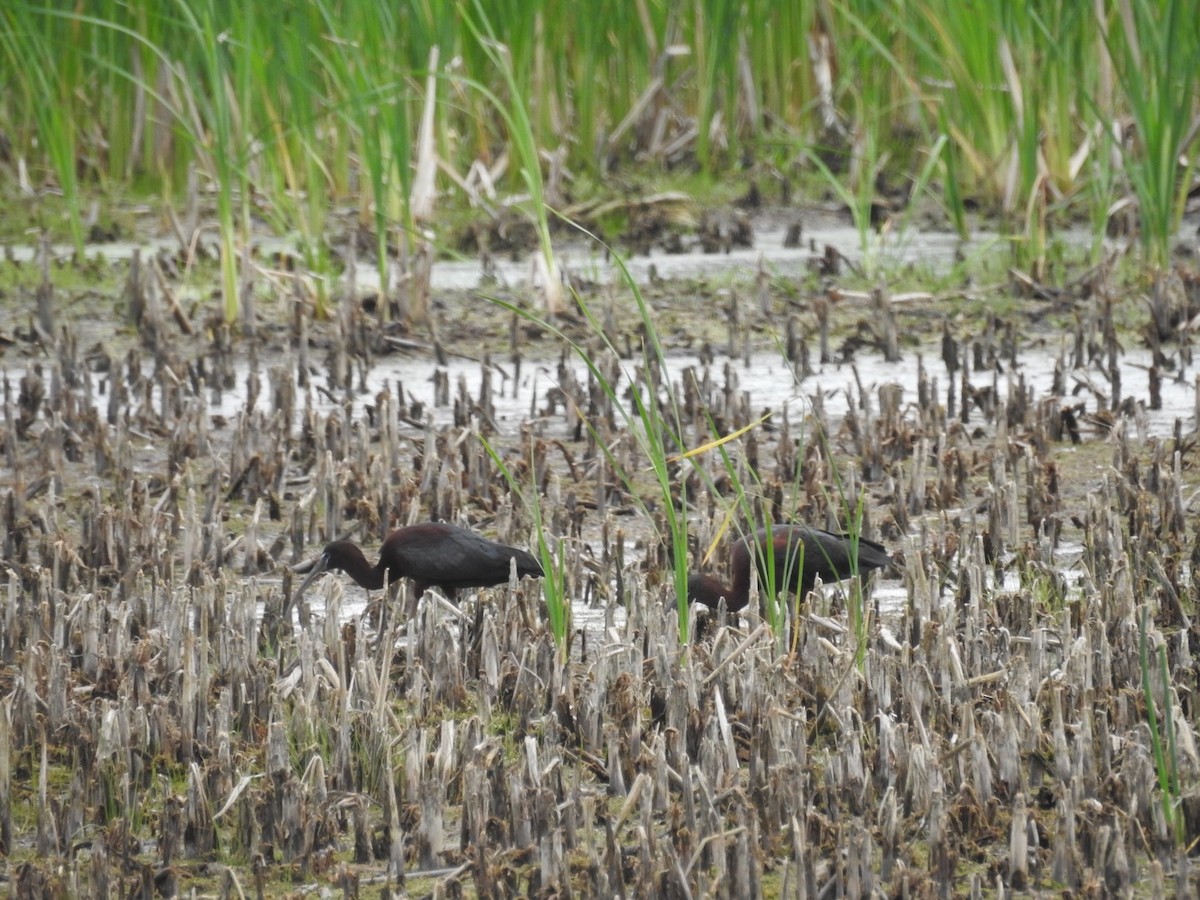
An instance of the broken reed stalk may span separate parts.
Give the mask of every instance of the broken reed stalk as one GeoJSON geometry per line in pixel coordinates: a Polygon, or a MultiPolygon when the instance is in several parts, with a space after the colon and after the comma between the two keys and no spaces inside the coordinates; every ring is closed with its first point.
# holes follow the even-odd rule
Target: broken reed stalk
{"type": "MultiPolygon", "coordinates": [[[[944,356],[970,431],[939,405],[935,379],[926,375],[926,403],[907,403],[894,385],[847,384],[855,412],[840,423],[816,400],[808,414],[840,446],[797,446],[798,424],[782,415],[739,445],[729,471],[763,486],[746,519],[780,502],[771,495],[801,472],[798,509],[818,520],[831,510],[827,484],[852,456],[855,480],[894,485],[869,511],[904,564],[905,608],[863,616],[867,655],[860,661],[848,613],[832,587],[814,595],[787,665],[758,623],[718,622],[711,639],[681,645],[675,609],[664,609],[661,551],[647,523],[631,517],[647,451],[618,427],[626,388],[656,402],[675,375],[619,367],[616,341],[588,371],[557,379],[553,399],[530,397],[529,452],[507,457],[497,441],[493,366],[461,385],[462,423],[402,422],[403,393],[352,394],[358,328],[352,318],[307,337],[328,341],[327,372],[300,386],[290,361],[267,369],[271,394],[218,425],[207,406],[237,347],[220,337],[200,361],[180,358],[182,341],[162,340],[108,365],[102,394],[74,340],[62,340],[64,358],[26,369],[27,383],[6,394],[5,457],[13,476],[0,490],[0,533],[8,582],[0,643],[0,840],[46,853],[14,873],[16,890],[132,890],[191,879],[188,863],[223,848],[242,888],[280,875],[351,886],[359,872],[333,866],[336,850],[353,846],[354,866],[397,887],[432,869],[430,892],[528,893],[567,888],[585,895],[669,891],[726,896],[782,884],[799,893],[983,889],[968,863],[982,851],[1004,888],[1099,884],[1120,893],[1144,877],[1195,889],[1164,802],[1189,834],[1200,820],[1194,784],[1162,780],[1145,704],[1126,689],[1142,677],[1141,637],[1157,649],[1150,693],[1185,756],[1196,735],[1173,699],[1196,687],[1187,646],[1189,580],[1180,456],[1147,451],[1094,393],[1075,419],[1080,442],[1101,442],[1111,463],[1074,524],[1050,451],[1072,433],[1031,383],[987,368],[1017,352],[1002,326],[944,356]],[[561,547],[568,594],[593,584],[605,624],[587,630],[587,652],[563,657],[526,587],[497,587],[452,610],[430,598],[365,598],[330,575],[295,624],[272,622],[282,589],[269,570],[352,528],[370,545],[395,525],[431,515],[474,522],[516,542],[533,533],[530,514],[509,497],[485,441],[538,500],[561,547]],[[1085,573],[1060,586],[1060,530],[1081,543],[1085,573]]],[[[689,372],[679,428],[687,436],[755,421],[757,412],[734,367],[713,363],[689,372]]],[[[716,508],[721,466],[687,486],[693,507],[716,508]]],[[[689,525],[710,538],[713,524],[700,516],[689,525]]]]}

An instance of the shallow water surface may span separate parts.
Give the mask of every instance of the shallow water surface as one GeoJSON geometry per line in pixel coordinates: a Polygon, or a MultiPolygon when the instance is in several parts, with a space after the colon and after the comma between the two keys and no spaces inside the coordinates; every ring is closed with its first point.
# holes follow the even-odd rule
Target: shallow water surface
{"type": "MultiPolygon", "coordinates": [[[[724,386],[727,377],[736,380],[735,390],[747,394],[751,411],[771,410],[776,416],[786,409],[794,430],[812,410],[816,396],[833,429],[846,411],[849,398],[857,395],[860,383],[877,412],[879,387],[896,384],[902,391],[901,410],[916,403],[920,360],[944,402],[947,382],[938,347],[919,352],[905,352],[901,360],[890,364],[875,354],[862,354],[852,363],[819,365],[813,375],[798,381],[791,366],[776,353],[761,352],[744,359],[721,359],[710,366],[713,383],[724,386]]],[[[1137,398],[1131,429],[1140,437],[1170,437],[1178,420],[1183,420],[1186,432],[1194,428],[1195,386],[1187,374],[1162,382],[1162,409],[1146,409],[1151,355],[1139,347],[1127,352],[1121,366],[1123,396],[1137,398]]],[[[361,404],[373,402],[375,391],[402,384],[406,394],[423,402],[436,424],[449,424],[453,408],[433,406],[432,380],[438,366],[430,357],[414,356],[383,359],[368,376],[367,392],[352,400],[353,416],[362,413],[361,404]]],[[[556,381],[557,365],[526,363],[518,380],[500,364],[493,368],[506,371],[503,378],[492,372],[497,427],[514,434],[556,381]]],[[[1032,403],[1048,396],[1060,355],[1067,358],[1066,336],[1062,347],[1022,351],[1018,366],[1004,373],[989,371],[971,373],[970,382],[974,388],[995,388],[1000,405],[1023,383],[1032,403]]],[[[1111,405],[1108,380],[1098,366],[1069,371],[1065,379],[1071,403],[1084,402],[1086,414],[1102,411],[1111,405]]],[[[907,599],[903,582],[895,578],[878,579],[873,593],[882,613],[896,613],[907,599]]],[[[478,396],[483,376],[481,363],[453,359],[445,368],[454,387],[462,378],[472,396],[478,396]]],[[[576,625],[592,632],[604,627],[605,611],[578,604],[574,610],[576,625]]],[[[695,356],[681,355],[666,359],[670,377],[678,386],[685,370],[705,368],[695,356]]],[[[543,435],[568,439],[572,427],[561,415],[542,421],[543,435]]],[[[343,616],[360,615],[366,594],[347,583],[343,616]]],[[[1080,554],[1065,544],[1057,554],[1069,579],[1080,554]]],[[[218,411],[231,416],[238,410],[238,397],[226,393],[218,411]]],[[[576,379],[586,380],[587,368],[580,362],[574,366],[576,379]]],[[[424,441],[423,431],[410,429],[413,441],[424,441]]],[[[982,416],[975,411],[972,421],[982,425],[982,416]]],[[[618,625],[623,619],[623,610],[614,611],[618,625]]],[[[901,548],[891,547],[894,556],[902,556],[901,548]]]]}
{"type": "MultiPolygon", "coordinates": [[[[878,389],[885,385],[900,386],[902,413],[917,403],[919,372],[922,360],[935,396],[944,404],[950,380],[941,361],[941,347],[929,346],[917,351],[907,349],[898,362],[886,362],[878,353],[863,350],[850,362],[816,364],[814,373],[802,379],[778,352],[760,350],[745,358],[719,358],[706,373],[713,384],[745,399],[748,410],[787,416],[794,433],[802,432],[805,419],[818,407],[834,429],[861,388],[875,413],[879,409],[878,389]]],[[[829,244],[859,263],[864,256],[858,232],[847,226],[807,229],[803,247],[785,248],[783,228],[758,230],[755,247],[722,254],[654,254],[626,259],[626,269],[640,284],[655,278],[748,277],[761,265],[777,276],[800,272],[829,244]]],[[[365,390],[344,398],[336,391],[310,389],[310,404],[327,413],[336,406],[358,419],[383,388],[422,404],[428,420],[438,427],[453,422],[453,400],[462,384],[470,397],[481,396],[485,364],[455,356],[442,367],[428,354],[413,351],[380,358],[366,376],[365,390]],[[434,377],[441,369],[449,378],[451,405],[434,406],[434,377]]],[[[518,370],[512,362],[498,358],[488,364],[495,426],[510,436],[532,418],[540,434],[552,438],[570,438],[574,425],[561,414],[545,415],[546,397],[558,385],[558,361],[525,360],[518,370]]],[[[1152,357],[1141,347],[1129,349],[1121,360],[1122,396],[1136,398],[1130,429],[1137,438],[1170,436],[1180,419],[1188,432],[1195,428],[1195,375],[1185,371],[1161,382],[1162,409],[1146,408],[1152,357]]],[[[993,389],[998,405],[1023,386],[1031,403],[1048,397],[1058,365],[1066,369],[1073,337],[1066,335],[1020,351],[1018,365],[973,372],[968,380],[975,389],[993,389]]],[[[945,271],[958,254],[990,252],[1001,239],[984,233],[965,243],[950,233],[910,233],[904,236],[870,234],[868,253],[890,264],[918,262],[933,271],[945,271]]],[[[1107,374],[1096,364],[1065,371],[1066,403],[1083,402],[1086,413],[1102,412],[1114,406],[1107,374]]],[[[621,277],[621,267],[593,248],[579,244],[562,252],[562,264],[581,277],[608,283],[621,277]]],[[[436,262],[433,268],[433,287],[471,289],[480,285],[480,261],[436,262]]],[[[207,412],[233,419],[244,412],[249,371],[243,363],[233,390],[210,391],[207,412]]],[[[528,283],[530,263],[496,258],[492,275],[507,284],[528,283]]],[[[895,579],[878,581],[874,595],[884,611],[898,609],[906,598],[902,583],[895,579]]],[[[667,357],[668,378],[678,387],[689,369],[703,378],[705,367],[693,354],[667,357]]],[[[366,594],[343,578],[346,595],[339,611],[344,619],[362,614],[366,594]]],[[[577,624],[600,630],[605,623],[605,612],[580,605],[575,611],[577,624]]],[[[136,245],[116,244],[90,249],[114,259],[127,257],[136,245]]],[[[263,238],[257,242],[264,253],[289,248],[289,239],[263,238]]],[[[359,287],[370,290],[375,267],[359,265],[359,287]]],[[[576,381],[586,383],[589,371],[581,360],[569,360],[576,381]]],[[[402,425],[402,432],[415,441],[424,441],[423,429],[402,425]]],[[[626,360],[624,379],[631,384],[638,360],[626,360]]],[[[1089,236],[1081,232],[1059,236],[1069,242],[1085,242],[1089,236]]],[[[14,383],[23,375],[23,365],[5,367],[14,383]]],[[[137,245],[150,250],[173,247],[171,241],[137,245]]],[[[16,248],[17,259],[32,255],[32,248],[16,248]]],[[[954,375],[954,392],[961,398],[961,375],[954,375]]],[[[982,424],[982,415],[973,410],[972,424],[982,424]]],[[[312,601],[324,597],[324,591],[314,587],[312,601]]]]}

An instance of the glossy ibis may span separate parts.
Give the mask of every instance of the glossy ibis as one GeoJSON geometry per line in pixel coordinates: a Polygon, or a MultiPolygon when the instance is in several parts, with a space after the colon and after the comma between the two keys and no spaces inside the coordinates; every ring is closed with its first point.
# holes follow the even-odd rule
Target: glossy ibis
{"type": "Polygon", "coordinates": [[[515,560],[518,577],[544,575],[540,564],[529,552],[494,542],[464,528],[445,523],[428,522],[399,528],[391,532],[380,547],[379,561],[372,566],[357,545],[349,541],[335,541],[327,544],[319,557],[294,569],[297,574],[306,574],[305,578],[295,593],[296,598],[325,570],[339,570],[350,576],[358,585],[369,590],[381,589],[386,582],[396,584],[402,577],[411,579],[418,597],[431,587],[439,587],[451,600],[458,588],[484,587],[505,583],[509,579],[511,560],[515,560]]]}
{"type": "MultiPolygon", "coordinates": [[[[802,525],[776,525],[770,531],[770,545],[776,584],[797,592],[802,600],[811,591],[818,575],[825,581],[843,580],[853,574],[851,563],[851,536],[802,525]]],[[[732,548],[731,565],[733,582],[727,587],[711,575],[693,574],[688,578],[688,600],[716,609],[722,596],[730,613],[744,609],[749,601],[751,556],[757,557],[760,587],[765,590],[768,577],[766,558],[768,530],[763,528],[737,541],[732,548]]],[[[857,542],[857,572],[863,574],[888,565],[891,559],[882,545],[860,537],[857,542]]]]}

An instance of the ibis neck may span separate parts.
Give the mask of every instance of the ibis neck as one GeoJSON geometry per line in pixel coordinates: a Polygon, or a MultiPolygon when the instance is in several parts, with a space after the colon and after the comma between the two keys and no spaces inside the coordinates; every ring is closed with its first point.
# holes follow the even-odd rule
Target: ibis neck
{"type": "Polygon", "coordinates": [[[361,587],[368,590],[377,590],[383,587],[385,582],[385,569],[381,562],[373,566],[356,546],[345,552],[342,557],[331,563],[331,566],[339,568],[348,575],[361,587]]]}
{"type": "Polygon", "coordinates": [[[733,587],[727,587],[715,578],[707,575],[694,575],[689,580],[689,599],[693,602],[698,602],[714,609],[718,608],[721,598],[725,599],[727,609],[731,612],[739,611],[748,604],[748,585],[743,585],[736,578],[733,587]]]}

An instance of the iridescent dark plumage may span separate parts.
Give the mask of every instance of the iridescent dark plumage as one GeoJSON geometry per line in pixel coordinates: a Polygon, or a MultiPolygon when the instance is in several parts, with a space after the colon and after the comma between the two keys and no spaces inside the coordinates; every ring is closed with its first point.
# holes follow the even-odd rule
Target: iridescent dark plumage
{"type": "MultiPolygon", "coordinates": [[[[825,581],[837,581],[848,577],[856,571],[851,564],[852,537],[802,525],[778,525],[771,528],[769,545],[767,529],[760,529],[734,543],[731,554],[732,585],[726,586],[710,575],[694,574],[688,578],[688,602],[698,602],[715,609],[723,596],[729,611],[735,612],[747,607],[749,600],[751,557],[755,557],[758,567],[760,591],[767,592],[766,552],[772,552],[775,584],[797,592],[802,599],[811,591],[818,575],[825,581]]],[[[857,572],[865,576],[871,571],[888,565],[891,561],[883,545],[859,537],[857,543],[857,572]]]]}
{"type": "Polygon", "coordinates": [[[391,532],[380,547],[379,562],[371,564],[358,546],[349,541],[330,542],[315,560],[297,567],[294,572],[307,575],[295,593],[298,597],[320,573],[329,570],[342,570],[364,589],[375,590],[404,578],[412,579],[417,596],[436,586],[452,598],[456,589],[491,586],[508,582],[512,560],[516,560],[517,577],[541,577],[544,573],[538,561],[528,552],[491,541],[469,530],[449,524],[432,522],[398,528],[391,532]]]}

